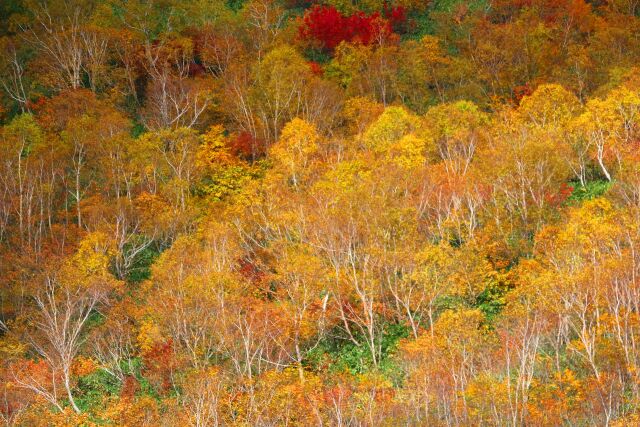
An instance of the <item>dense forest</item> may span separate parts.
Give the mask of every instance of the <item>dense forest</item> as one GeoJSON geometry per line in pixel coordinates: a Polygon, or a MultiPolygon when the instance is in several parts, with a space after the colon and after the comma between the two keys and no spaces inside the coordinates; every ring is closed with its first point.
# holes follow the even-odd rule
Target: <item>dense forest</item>
{"type": "Polygon", "coordinates": [[[8,426],[640,426],[640,0],[2,0],[0,8],[0,421],[8,426]]]}

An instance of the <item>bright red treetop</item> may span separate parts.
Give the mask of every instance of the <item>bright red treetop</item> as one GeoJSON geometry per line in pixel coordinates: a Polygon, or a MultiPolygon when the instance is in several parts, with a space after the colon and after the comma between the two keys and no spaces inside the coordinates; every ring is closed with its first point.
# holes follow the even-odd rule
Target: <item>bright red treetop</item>
{"type": "Polygon", "coordinates": [[[361,11],[349,16],[343,16],[334,6],[320,6],[316,5],[305,14],[302,25],[298,28],[300,37],[305,40],[314,40],[320,43],[323,49],[332,50],[343,41],[358,41],[366,45],[371,43],[382,35],[391,34],[392,30],[389,21],[383,18],[378,12],[368,15],[361,11]]]}

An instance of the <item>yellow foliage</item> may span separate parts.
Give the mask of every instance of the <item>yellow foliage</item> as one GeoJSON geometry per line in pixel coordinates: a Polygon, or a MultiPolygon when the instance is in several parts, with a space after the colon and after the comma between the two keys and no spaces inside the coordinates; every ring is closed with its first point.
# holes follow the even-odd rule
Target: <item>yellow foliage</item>
{"type": "Polygon", "coordinates": [[[529,121],[538,126],[564,126],[581,110],[581,106],[576,96],[561,86],[556,84],[542,84],[529,96],[525,96],[521,101],[518,111],[525,120],[529,121]]]}
{"type": "Polygon", "coordinates": [[[418,118],[413,115],[403,108],[395,107],[387,107],[384,111],[378,118],[367,130],[364,135],[364,141],[367,147],[377,153],[386,154],[392,145],[397,142],[405,136],[419,129],[420,125],[418,118]]]}
{"type": "Polygon", "coordinates": [[[308,173],[308,169],[313,156],[318,152],[320,137],[315,126],[299,118],[295,118],[286,124],[281,133],[279,141],[272,147],[271,154],[276,162],[280,163],[288,176],[293,182],[294,186],[298,184],[308,173]]]}
{"type": "Polygon", "coordinates": [[[77,251],[72,260],[73,267],[78,269],[80,273],[87,276],[94,275],[102,275],[106,274],[112,257],[115,255],[115,246],[113,240],[103,232],[94,232],[89,234],[81,241],[77,251]]]}
{"type": "Polygon", "coordinates": [[[140,349],[143,353],[148,351],[152,349],[155,344],[162,341],[162,337],[159,326],[157,325],[155,321],[149,318],[141,320],[140,324],[137,337],[137,342],[140,349]]]}
{"type": "Polygon", "coordinates": [[[207,132],[202,135],[203,142],[199,146],[196,152],[196,165],[208,173],[214,171],[219,168],[235,163],[237,160],[229,151],[224,133],[224,128],[220,125],[213,125],[207,132]]]}

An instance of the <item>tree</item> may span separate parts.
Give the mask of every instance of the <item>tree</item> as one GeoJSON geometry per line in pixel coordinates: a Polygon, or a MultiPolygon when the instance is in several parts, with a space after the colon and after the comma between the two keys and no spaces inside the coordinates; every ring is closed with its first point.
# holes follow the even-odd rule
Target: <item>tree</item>
{"type": "Polygon", "coordinates": [[[30,390],[61,410],[63,409],[56,378],[60,379],[70,405],[75,412],[79,413],[80,409],[76,403],[72,391],[73,387],[72,366],[83,344],[86,326],[99,307],[108,303],[111,295],[119,287],[119,283],[109,274],[108,267],[113,251],[106,236],[98,233],[88,236],[81,242],[76,253],[57,270],[44,274],[44,290],[34,293],[35,311],[35,319],[32,332],[28,334],[30,344],[40,360],[33,365],[34,372],[41,371],[35,375],[30,369],[14,371],[14,381],[20,387],[30,390]]]}
{"type": "Polygon", "coordinates": [[[319,149],[318,144],[320,138],[314,126],[300,119],[296,118],[283,127],[281,138],[272,148],[271,153],[274,159],[281,164],[293,186],[297,187],[300,181],[304,179],[304,175],[309,170],[312,157],[319,149]]]}
{"type": "Polygon", "coordinates": [[[440,420],[450,423],[460,423],[469,418],[469,409],[463,396],[463,392],[480,367],[483,347],[488,345],[488,338],[481,328],[482,314],[476,310],[464,310],[459,312],[447,311],[434,324],[434,334],[425,333],[416,340],[408,343],[404,346],[404,356],[407,369],[410,395],[419,411],[417,418],[426,422],[436,422],[440,420]]]}
{"type": "Polygon", "coordinates": [[[44,146],[44,135],[31,114],[24,114],[16,117],[5,129],[2,136],[3,168],[3,210],[1,217],[0,237],[4,237],[12,218],[16,218],[18,227],[17,232],[21,243],[34,243],[35,239],[34,232],[37,228],[37,222],[34,218],[38,201],[37,196],[39,188],[38,181],[31,169],[37,170],[37,161],[32,160],[44,146]]]}
{"type": "Polygon", "coordinates": [[[3,58],[0,64],[0,82],[6,94],[18,104],[22,113],[29,112],[29,88],[26,76],[26,68],[24,48],[18,44],[16,40],[11,39],[3,36],[0,40],[0,49],[3,53],[3,58]]]}

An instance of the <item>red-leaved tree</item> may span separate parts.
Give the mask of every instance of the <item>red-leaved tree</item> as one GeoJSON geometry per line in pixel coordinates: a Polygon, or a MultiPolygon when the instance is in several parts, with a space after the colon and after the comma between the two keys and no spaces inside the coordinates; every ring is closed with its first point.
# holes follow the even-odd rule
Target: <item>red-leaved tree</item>
{"type": "Polygon", "coordinates": [[[306,13],[299,28],[300,39],[317,43],[323,49],[331,51],[343,41],[358,41],[366,46],[392,33],[392,27],[390,21],[382,17],[378,11],[368,16],[362,10],[349,16],[343,16],[334,6],[322,6],[316,5],[306,13]]]}

